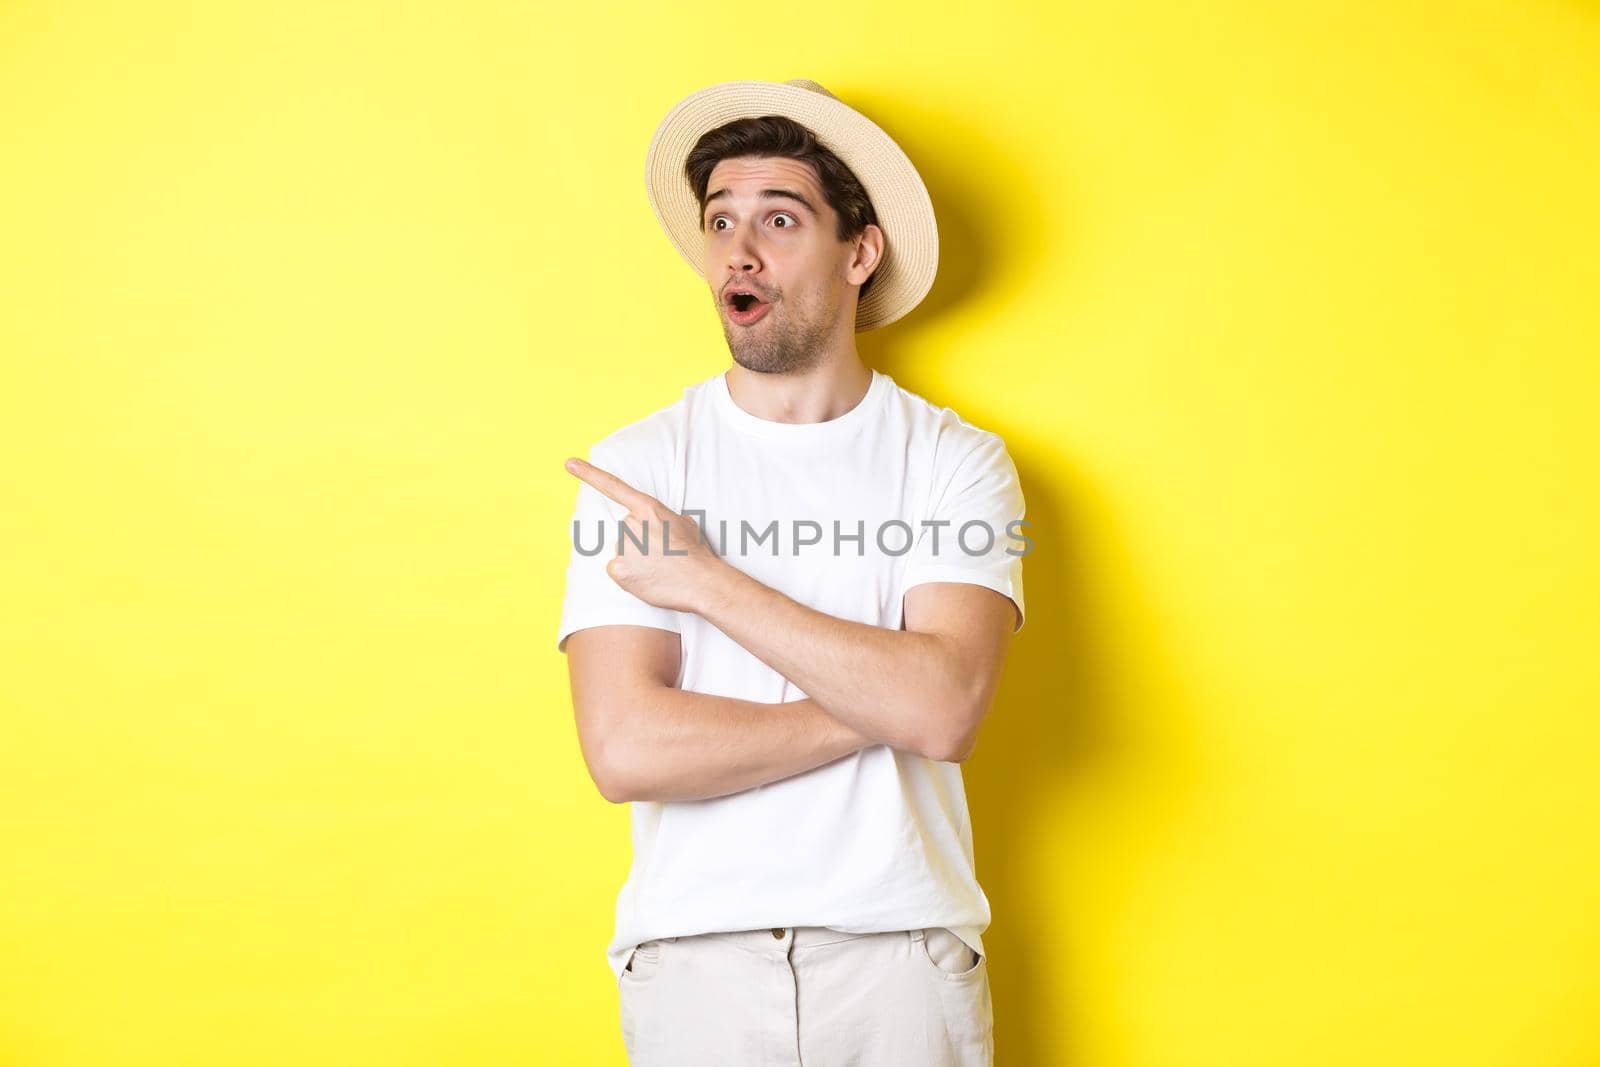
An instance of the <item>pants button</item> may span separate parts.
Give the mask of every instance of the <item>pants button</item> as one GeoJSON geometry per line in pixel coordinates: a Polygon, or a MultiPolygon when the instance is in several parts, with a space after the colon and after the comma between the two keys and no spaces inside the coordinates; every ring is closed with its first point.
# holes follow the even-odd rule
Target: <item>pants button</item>
{"type": "Polygon", "coordinates": [[[773,928],[771,932],[774,938],[781,939],[785,936],[785,932],[783,928],[773,928]]]}

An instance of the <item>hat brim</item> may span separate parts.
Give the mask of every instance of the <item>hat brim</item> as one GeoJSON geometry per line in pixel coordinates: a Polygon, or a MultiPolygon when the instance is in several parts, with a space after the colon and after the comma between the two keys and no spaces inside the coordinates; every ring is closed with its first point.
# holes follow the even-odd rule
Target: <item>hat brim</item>
{"type": "Polygon", "coordinates": [[[930,291],[938,266],[938,234],[932,203],[921,177],[905,152],[877,125],[835,97],[797,85],[756,81],[735,81],[714,85],[691,94],[673,107],[658,125],[646,156],[645,179],[652,210],[677,251],[704,279],[704,237],[699,225],[700,206],[683,170],[687,156],[702,135],[737,118],[784,115],[809,128],[859,178],[873,205],[886,247],[867,295],[857,303],[856,332],[888,325],[911,311],[930,291]]]}

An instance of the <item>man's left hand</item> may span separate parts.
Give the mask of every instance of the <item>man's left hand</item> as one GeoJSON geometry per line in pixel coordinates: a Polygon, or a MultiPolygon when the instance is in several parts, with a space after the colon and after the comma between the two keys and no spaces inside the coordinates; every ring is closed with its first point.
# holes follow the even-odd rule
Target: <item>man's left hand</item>
{"type": "Polygon", "coordinates": [[[673,610],[698,613],[713,583],[729,565],[718,557],[703,540],[699,526],[692,518],[677,513],[655,498],[635,488],[613,474],[577,458],[569,458],[565,469],[629,511],[621,521],[632,533],[617,532],[615,539],[608,538],[618,553],[607,563],[606,572],[619,586],[653,606],[673,610]]]}

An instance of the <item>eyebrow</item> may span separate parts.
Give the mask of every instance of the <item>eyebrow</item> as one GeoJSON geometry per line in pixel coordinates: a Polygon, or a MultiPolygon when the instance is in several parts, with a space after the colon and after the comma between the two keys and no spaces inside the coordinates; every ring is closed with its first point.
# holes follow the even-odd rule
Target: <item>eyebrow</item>
{"type": "MultiPolygon", "coordinates": [[[[776,199],[786,199],[795,201],[803,207],[814,216],[819,216],[818,212],[814,205],[801,194],[793,190],[777,188],[768,188],[760,191],[759,198],[763,200],[776,199]]],[[[725,186],[707,196],[701,219],[703,225],[706,218],[706,212],[714,201],[720,198],[726,198],[731,194],[725,186]]]]}

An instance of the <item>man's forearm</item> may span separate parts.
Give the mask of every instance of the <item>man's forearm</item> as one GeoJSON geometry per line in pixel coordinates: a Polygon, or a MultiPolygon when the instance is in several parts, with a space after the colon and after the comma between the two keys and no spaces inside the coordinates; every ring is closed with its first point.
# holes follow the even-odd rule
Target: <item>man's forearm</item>
{"type": "Polygon", "coordinates": [[[864,736],[905,751],[929,755],[972,698],[975,679],[963,676],[940,635],[885,628],[838,618],[801,604],[729,565],[706,592],[698,614],[804,692],[823,709],[864,736]]]}
{"type": "Polygon", "coordinates": [[[824,711],[814,700],[808,698],[784,703],[763,703],[657,686],[638,699],[616,739],[616,773],[622,778],[622,800],[678,801],[705,799],[730,794],[810,770],[876,742],[824,711]]]}

